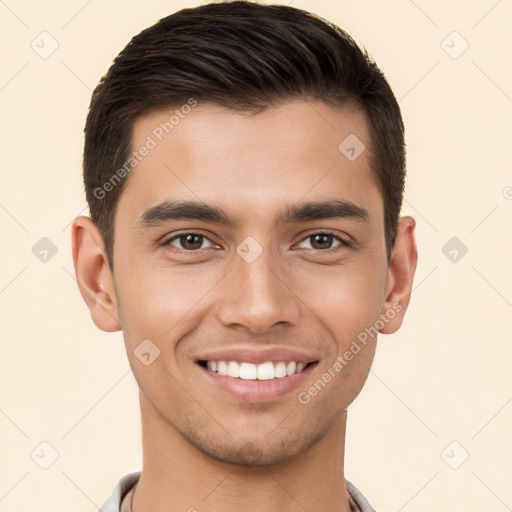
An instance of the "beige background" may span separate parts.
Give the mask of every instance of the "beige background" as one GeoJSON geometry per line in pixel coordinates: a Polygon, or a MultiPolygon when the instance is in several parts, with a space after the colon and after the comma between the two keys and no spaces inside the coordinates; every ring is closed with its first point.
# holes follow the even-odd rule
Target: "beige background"
{"type": "MultiPolygon", "coordinates": [[[[380,511],[512,511],[512,388],[511,384],[512,240],[510,233],[512,214],[512,71],[511,2],[493,0],[468,2],[390,1],[285,1],[294,6],[310,10],[341,25],[369,50],[386,74],[400,102],[406,125],[409,177],[403,213],[415,216],[420,257],[412,300],[403,328],[396,335],[380,337],[375,363],[364,390],[350,409],[347,439],[346,474],[380,511]],[[454,263],[441,250],[455,236],[469,249],[454,263]],[[452,58],[464,43],[453,31],[457,31],[470,46],[459,58],[452,58]],[[470,457],[457,469],[450,468],[460,463],[466,451],[470,457]]],[[[0,378],[0,511],[95,511],[110,494],[119,477],[142,463],[137,386],[130,371],[120,333],[104,334],[94,326],[74,280],[70,244],[70,222],[86,207],[81,181],[82,132],[91,91],[112,60],[132,36],[156,20],[196,1],[25,1],[0,0],[0,156],[1,168],[0,225],[2,234],[0,275],[1,341],[0,378]],[[45,60],[30,46],[46,30],[60,47],[45,60]],[[45,264],[32,253],[33,246],[46,236],[58,250],[45,264]],[[45,470],[38,464],[51,462],[51,447],[59,453],[55,462],[45,470]]]]}

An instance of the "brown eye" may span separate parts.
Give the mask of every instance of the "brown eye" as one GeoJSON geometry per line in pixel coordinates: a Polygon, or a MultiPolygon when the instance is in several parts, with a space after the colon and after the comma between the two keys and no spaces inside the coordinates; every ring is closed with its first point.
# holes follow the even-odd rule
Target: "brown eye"
{"type": "Polygon", "coordinates": [[[203,248],[202,246],[204,241],[209,241],[206,237],[202,235],[194,233],[183,233],[173,237],[164,244],[169,245],[178,249],[183,249],[187,251],[196,251],[203,248]]]}
{"type": "Polygon", "coordinates": [[[333,238],[332,235],[322,234],[318,234],[311,236],[311,246],[315,249],[327,249],[331,247],[333,242],[333,238]]]}
{"type": "Polygon", "coordinates": [[[308,246],[302,248],[309,248],[322,251],[326,250],[340,246],[347,246],[350,244],[340,237],[333,234],[320,232],[322,233],[316,233],[307,237],[301,242],[302,244],[309,241],[308,246]]]}

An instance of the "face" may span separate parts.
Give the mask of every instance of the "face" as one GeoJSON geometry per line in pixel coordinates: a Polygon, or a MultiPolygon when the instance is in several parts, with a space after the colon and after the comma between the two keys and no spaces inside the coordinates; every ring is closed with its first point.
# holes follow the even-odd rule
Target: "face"
{"type": "MultiPolygon", "coordinates": [[[[199,103],[159,142],[154,130],[168,120],[173,111],[156,111],[136,120],[132,149],[143,147],[151,136],[157,143],[132,171],[120,197],[115,218],[114,273],[116,313],[123,328],[128,358],[141,391],[143,406],[210,457],[238,464],[269,464],[283,461],[304,452],[328,432],[362,388],[368,374],[375,350],[375,338],[370,338],[342,369],[333,367],[367,328],[374,326],[384,312],[388,271],[384,238],[383,201],[369,166],[370,138],[364,114],[354,108],[333,108],[318,102],[294,101],[255,115],[235,113],[211,104],[199,103]],[[243,363],[246,377],[263,370],[256,363],[271,361],[275,374],[283,371],[282,361],[291,375],[260,380],[223,376],[222,360],[243,363]],[[352,133],[367,147],[355,160],[339,149],[340,144],[352,133]],[[293,374],[293,360],[308,365],[302,372],[293,374]],[[145,346],[147,367],[136,355],[145,346]],[[219,373],[208,368],[210,360],[219,373]]],[[[237,372],[237,366],[229,364],[229,371],[237,372]]]]}

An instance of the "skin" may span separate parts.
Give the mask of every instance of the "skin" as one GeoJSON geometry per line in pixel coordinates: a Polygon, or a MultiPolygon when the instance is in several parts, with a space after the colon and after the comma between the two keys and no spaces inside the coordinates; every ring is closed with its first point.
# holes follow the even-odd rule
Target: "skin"
{"type": "MultiPolygon", "coordinates": [[[[379,331],[388,335],[399,329],[408,305],[417,261],[414,218],[402,216],[389,267],[386,261],[383,200],[369,165],[370,139],[365,115],[354,107],[333,108],[320,102],[296,100],[255,115],[239,114],[209,103],[199,103],[132,171],[118,203],[115,219],[114,275],[109,269],[101,235],[89,217],[76,217],[72,230],[74,263],[79,287],[96,326],[105,331],[123,330],[128,359],[140,389],[143,453],[143,471],[134,496],[134,512],[184,511],[191,508],[212,512],[257,511],[350,511],[344,476],[344,450],[347,408],[359,393],[369,373],[377,342],[374,336],[308,404],[299,403],[297,395],[317,381],[360,334],[394,306],[395,314],[379,331]],[[194,358],[201,350],[235,346],[293,346],[314,354],[319,361],[304,385],[273,401],[258,403],[240,400],[209,384],[201,375],[194,358]],[[145,210],[166,200],[193,200],[217,206],[238,219],[233,226],[195,220],[175,220],[142,229],[138,223],[145,210]],[[339,218],[274,225],[275,215],[290,205],[341,198],[368,210],[368,221],[339,218]],[[367,149],[352,163],[337,148],[348,134],[356,134],[367,149]],[[160,355],[147,367],[138,360],[133,351],[147,338],[160,349],[160,355]],[[248,235],[259,242],[263,253],[249,264],[235,250],[248,235]],[[169,245],[158,244],[186,231],[205,236],[198,252],[176,239],[169,245]],[[327,230],[352,243],[348,247],[332,237],[320,248],[310,236],[327,230]]],[[[134,125],[133,149],[140,147],[156,127],[169,118],[172,109],[144,114],[134,125]]]]}

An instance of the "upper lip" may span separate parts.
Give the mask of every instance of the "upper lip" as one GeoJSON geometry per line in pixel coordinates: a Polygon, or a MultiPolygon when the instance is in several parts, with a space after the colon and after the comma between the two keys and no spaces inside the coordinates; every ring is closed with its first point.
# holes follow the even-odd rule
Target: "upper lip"
{"type": "Polygon", "coordinates": [[[301,351],[297,349],[285,347],[267,347],[263,348],[245,347],[227,347],[202,353],[195,358],[196,361],[233,361],[246,362],[254,364],[261,364],[268,361],[275,362],[288,362],[293,361],[305,364],[319,360],[315,355],[301,351]]]}

